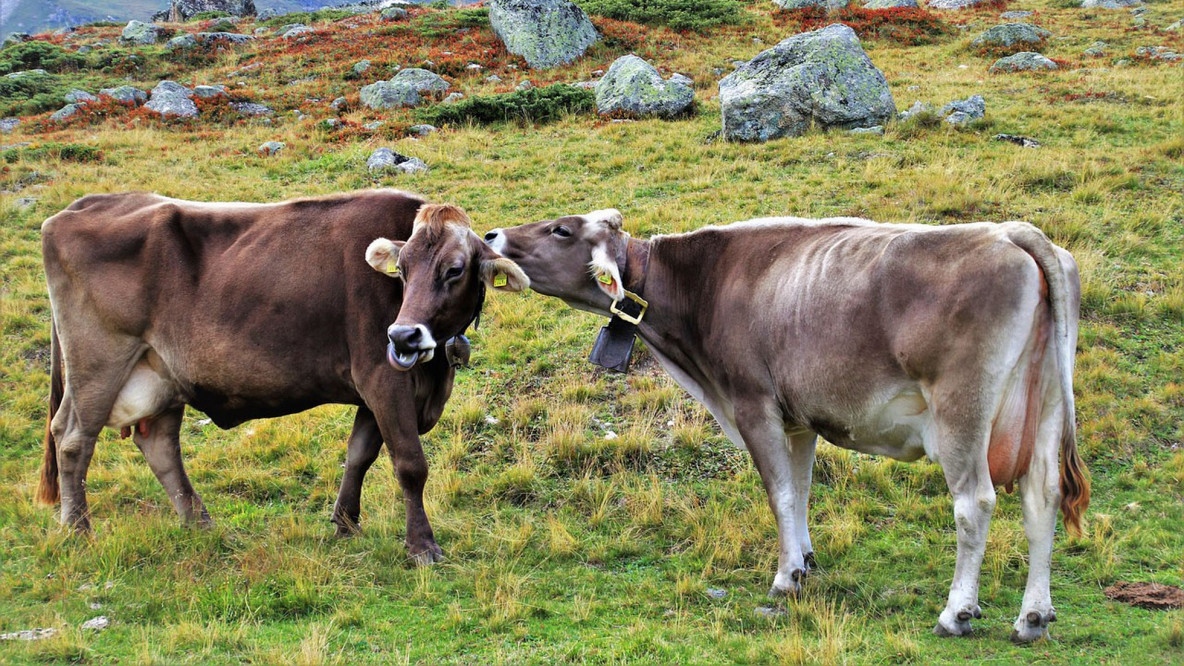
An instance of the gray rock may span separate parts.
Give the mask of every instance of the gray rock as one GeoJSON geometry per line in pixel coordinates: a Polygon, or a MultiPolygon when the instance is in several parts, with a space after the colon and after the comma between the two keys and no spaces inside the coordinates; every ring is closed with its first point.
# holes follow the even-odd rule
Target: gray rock
{"type": "Polygon", "coordinates": [[[1184,30],[1184,19],[1175,22],[1169,25],[1164,28],[1165,31],[1172,31],[1172,32],[1184,30]]]}
{"type": "Polygon", "coordinates": [[[143,107],[158,113],[163,117],[174,117],[190,118],[198,116],[198,109],[192,99],[194,95],[193,91],[173,81],[163,80],[154,87],[149,100],[143,107]]]}
{"type": "Polygon", "coordinates": [[[1020,52],[997,60],[990,68],[989,72],[1010,72],[1021,71],[1054,70],[1058,69],[1056,63],[1041,54],[1034,52],[1020,52]]]}
{"type": "Polygon", "coordinates": [[[363,128],[370,131],[374,131],[378,129],[385,124],[383,121],[374,121],[367,123],[363,124],[363,128]]]}
{"type": "Polygon", "coordinates": [[[1155,46],[1145,46],[1136,48],[1136,55],[1151,59],[1169,61],[1179,61],[1184,57],[1177,53],[1165,47],[1155,46]]]}
{"type": "Polygon", "coordinates": [[[774,619],[786,615],[786,611],[781,608],[765,606],[755,608],[754,613],[758,616],[770,619],[774,619]]]}
{"type": "Polygon", "coordinates": [[[339,129],[342,125],[342,120],[335,118],[330,118],[322,121],[321,122],[322,127],[327,130],[333,131],[339,129]]]}
{"type": "Polygon", "coordinates": [[[917,0],[867,0],[862,5],[868,9],[880,9],[903,8],[917,8],[920,6],[917,0]]]}
{"type": "Polygon", "coordinates": [[[926,3],[929,9],[950,10],[956,10],[963,9],[981,4],[991,0],[930,0],[926,3]]]}
{"type": "Polygon", "coordinates": [[[58,628],[49,627],[47,628],[39,628],[0,634],[0,641],[8,641],[12,640],[31,641],[47,639],[56,636],[59,632],[58,628]]]}
{"type": "Polygon", "coordinates": [[[881,125],[875,125],[875,126],[859,128],[854,128],[847,131],[851,134],[865,134],[884,135],[884,127],[881,125]]]}
{"type": "Polygon", "coordinates": [[[726,597],[728,593],[727,590],[719,588],[707,588],[706,593],[709,598],[716,599],[722,599],[726,597]]]}
{"type": "Polygon", "coordinates": [[[274,110],[270,107],[263,104],[246,102],[232,102],[230,105],[233,110],[243,115],[250,116],[264,116],[273,114],[274,110]]]}
{"type": "Polygon", "coordinates": [[[516,91],[523,91],[528,90],[534,87],[532,82],[529,80],[523,80],[516,85],[515,88],[516,91]]]}
{"type": "Polygon", "coordinates": [[[1004,20],[1013,20],[1025,18],[1034,14],[1030,11],[1009,11],[1001,14],[1000,18],[1004,20]]]}
{"type": "Polygon", "coordinates": [[[489,83],[496,83],[502,80],[500,76],[495,74],[486,76],[485,81],[489,83]]]}
{"type": "Polygon", "coordinates": [[[82,105],[78,104],[67,104],[66,106],[52,114],[49,119],[52,122],[62,122],[76,115],[82,109],[82,105]]]}
{"type": "Polygon", "coordinates": [[[30,70],[24,70],[10,73],[5,75],[5,78],[14,79],[19,79],[31,76],[43,76],[48,74],[45,69],[32,69],[30,70]]]}
{"type": "Polygon", "coordinates": [[[331,102],[329,106],[334,109],[341,109],[346,106],[348,102],[347,98],[343,97],[338,97],[331,102]]]}
{"type": "Polygon", "coordinates": [[[406,19],[409,15],[406,9],[398,7],[387,7],[381,11],[380,15],[383,20],[388,21],[396,21],[406,19]]]}
{"type": "Polygon", "coordinates": [[[31,39],[31,34],[19,32],[15,32],[10,34],[4,39],[3,44],[4,47],[15,44],[26,42],[31,39]]]}
{"type": "Polygon", "coordinates": [[[443,100],[444,103],[453,103],[458,101],[464,98],[463,94],[458,92],[454,92],[446,96],[443,100]]]}
{"type": "Polygon", "coordinates": [[[955,100],[944,105],[938,113],[947,123],[955,125],[964,125],[985,116],[985,99],[980,95],[974,95],[963,100],[955,100]]]}
{"type": "Polygon", "coordinates": [[[80,628],[84,630],[89,630],[100,631],[109,627],[111,621],[105,616],[98,616],[83,623],[80,628]]]}
{"type": "Polygon", "coordinates": [[[834,24],[823,29],[791,36],[743,65],[719,82],[724,138],[729,140],[762,141],[780,137],[801,135],[812,126],[845,128],[864,127],[882,123],[896,115],[896,108],[886,79],[868,58],[853,30],[845,25],[834,24]]]}
{"type": "Polygon", "coordinates": [[[154,44],[158,42],[162,36],[162,29],[155,25],[135,20],[131,20],[125,27],[122,32],[120,38],[123,42],[131,44],[154,44]]]}
{"type": "Polygon", "coordinates": [[[253,30],[253,35],[257,37],[262,37],[271,34],[271,29],[267,27],[258,27],[253,30]]]}
{"type": "Polygon", "coordinates": [[[180,49],[192,48],[198,45],[196,37],[191,34],[182,34],[171,38],[166,44],[166,50],[173,51],[180,49]]]}
{"type": "Polygon", "coordinates": [[[1010,142],[1025,148],[1038,148],[1042,145],[1037,141],[1028,137],[1005,134],[998,134],[994,136],[994,140],[1010,142]]]}
{"type": "Polygon", "coordinates": [[[367,167],[372,172],[377,172],[397,170],[406,173],[413,173],[427,171],[428,167],[422,160],[401,155],[388,148],[383,147],[374,151],[367,160],[367,167]]]}
{"type": "Polygon", "coordinates": [[[315,32],[315,29],[309,26],[303,25],[297,25],[283,32],[281,36],[282,39],[292,39],[307,34],[315,32]]]}
{"type": "Polygon", "coordinates": [[[932,112],[933,108],[929,105],[916,100],[913,105],[908,109],[901,112],[898,116],[898,120],[902,121],[906,121],[919,114],[932,112]]]}
{"type": "Polygon", "coordinates": [[[775,4],[784,9],[798,9],[810,7],[818,7],[835,10],[844,8],[848,4],[847,0],[774,0],[775,4]]]}
{"type": "Polygon", "coordinates": [[[351,68],[352,73],[355,75],[360,75],[367,71],[371,68],[371,60],[365,59],[354,64],[351,68]]]}
{"type": "Polygon", "coordinates": [[[206,45],[216,42],[228,42],[232,44],[243,44],[255,40],[253,36],[244,34],[227,32],[200,32],[195,35],[196,42],[201,44],[206,45]]]}
{"type": "Polygon", "coordinates": [[[1091,57],[1104,57],[1107,53],[1108,44],[1104,41],[1098,40],[1093,43],[1083,51],[1083,55],[1091,57]]]}
{"type": "MultiPolygon", "coordinates": [[[[37,197],[21,197],[16,199],[14,203],[18,208],[23,209],[29,208],[36,204],[39,200],[37,197]]],[[[97,604],[92,604],[93,609],[97,604]]]]}
{"type": "Polygon", "coordinates": [[[484,69],[480,64],[476,63],[469,63],[466,67],[466,71],[478,72],[484,69]]]}
{"type": "Polygon", "coordinates": [[[399,71],[390,81],[380,81],[362,88],[360,94],[362,103],[372,109],[380,109],[418,106],[422,102],[421,93],[445,92],[451,86],[444,79],[429,71],[417,68],[409,68],[399,71]]]}
{"type": "Polygon", "coordinates": [[[125,85],[114,88],[105,88],[100,90],[99,94],[116,100],[125,103],[140,104],[148,100],[148,96],[144,91],[134,87],[125,85]]]}
{"type": "Polygon", "coordinates": [[[663,80],[656,68],[638,56],[628,55],[617,59],[595,86],[597,107],[599,114],[621,114],[629,116],[652,116],[671,118],[687,112],[694,100],[693,90],[684,83],[663,80]]]}
{"type": "Polygon", "coordinates": [[[221,11],[237,16],[252,16],[256,15],[254,0],[173,0],[168,11],[162,13],[161,19],[173,22],[183,22],[202,12],[221,11]]]}
{"type": "Polygon", "coordinates": [[[1053,35],[1050,31],[1025,23],[1008,23],[991,27],[972,41],[972,46],[981,47],[1008,47],[1020,44],[1029,45],[1042,43],[1053,35]]]}
{"type": "Polygon", "coordinates": [[[222,85],[209,86],[207,85],[199,85],[194,87],[192,91],[195,96],[201,98],[211,98],[228,95],[226,87],[222,85]]]}
{"type": "Polygon", "coordinates": [[[688,87],[693,87],[694,84],[693,79],[686,75],[679,73],[674,73],[668,80],[669,82],[681,84],[688,87]]]}
{"type": "Polygon", "coordinates": [[[286,144],[278,141],[269,141],[260,145],[257,149],[258,153],[263,156],[272,156],[277,154],[286,148],[286,144]]]}
{"type": "Polygon", "coordinates": [[[489,18],[492,29],[510,53],[523,57],[532,68],[543,69],[570,63],[580,57],[599,37],[587,14],[579,7],[568,0],[491,0],[489,7],[489,18]]]}
{"type": "Polygon", "coordinates": [[[98,101],[98,97],[80,89],[73,89],[64,96],[64,100],[68,103],[73,104],[84,104],[98,101]]]}
{"type": "Polygon", "coordinates": [[[1122,9],[1140,5],[1142,4],[1142,0],[1082,0],[1081,5],[1082,8],[1117,9],[1122,9]]]}
{"type": "Polygon", "coordinates": [[[7,117],[0,120],[0,133],[4,133],[7,134],[13,132],[20,123],[22,119],[15,117],[7,117]]]}
{"type": "Polygon", "coordinates": [[[428,124],[417,124],[409,127],[407,132],[420,136],[426,136],[437,131],[435,126],[428,124]]]}

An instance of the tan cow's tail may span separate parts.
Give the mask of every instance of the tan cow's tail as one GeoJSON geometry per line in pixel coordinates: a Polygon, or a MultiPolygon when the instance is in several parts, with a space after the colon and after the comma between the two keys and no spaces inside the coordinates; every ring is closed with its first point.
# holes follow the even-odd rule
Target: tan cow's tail
{"type": "Polygon", "coordinates": [[[45,451],[37,493],[37,500],[45,504],[56,504],[60,498],[57,457],[57,448],[51,425],[63,399],[64,389],[63,373],[60,344],[55,325],[51,325],[51,383],[44,443],[45,451]]]}
{"type": "Polygon", "coordinates": [[[1077,449],[1075,419],[1075,402],[1072,384],[1072,377],[1075,349],[1071,346],[1069,287],[1055,248],[1049,239],[1038,228],[1026,223],[1010,222],[1005,224],[1007,236],[1014,243],[1032,256],[1043,273],[1047,282],[1054,326],[1055,347],[1064,409],[1061,448],[1063,458],[1060,473],[1061,508],[1066,528],[1075,535],[1082,534],[1082,516],[1088,507],[1090,498],[1090,476],[1077,449]]]}

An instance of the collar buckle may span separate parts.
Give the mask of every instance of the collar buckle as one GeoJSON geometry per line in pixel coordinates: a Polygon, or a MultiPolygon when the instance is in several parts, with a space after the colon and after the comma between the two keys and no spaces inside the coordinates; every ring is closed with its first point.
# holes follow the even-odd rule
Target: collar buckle
{"type": "Polygon", "coordinates": [[[610,307],[610,312],[626,322],[635,325],[639,325],[647,310],[648,306],[648,302],[634,292],[629,291],[625,291],[625,298],[613,301],[610,307]],[[624,307],[617,307],[623,303],[624,307]]]}

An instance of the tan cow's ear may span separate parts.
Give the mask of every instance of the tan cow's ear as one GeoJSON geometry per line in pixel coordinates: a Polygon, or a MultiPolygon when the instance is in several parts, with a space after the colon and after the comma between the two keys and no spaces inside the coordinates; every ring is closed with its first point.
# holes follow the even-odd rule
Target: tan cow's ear
{"type": "Polygon", "coordinates": [[[481,264],[481,278],[488,287],[502,291],[513,292],[523,291],[529,287],[530,281],[528,277],[516,263],[503,257],[497,257],[490,259],[482,259],[481,264]]]}
{"type": "Polygon", "coordinates": [[[624,298],[625,292],[621,279],[617,262],[612,258],[607,249],[607,244],[603,242],[594,247],[589,267],[597,287],[606,294],[615,302],[624,298]]]}
{"type": "Polygon", "coordinates": [[[397,263],[400,250],[405,245],[405,241],[394,241],[384,238],[378,238],[369,245],[365,254],[366,261],[374,270],[392,277],[400,277],[397,263]]]}

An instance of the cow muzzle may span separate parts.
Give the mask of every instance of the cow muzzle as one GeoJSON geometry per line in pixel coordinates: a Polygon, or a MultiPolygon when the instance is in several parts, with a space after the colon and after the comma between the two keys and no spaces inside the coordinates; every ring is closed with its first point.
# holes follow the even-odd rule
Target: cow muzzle
{"type": "Polygon", "coordinates": [[[387,358],[389,363],[399,371],[408,371],[419,362],[429,362],[434,356],[436,342],[427,327],[422,324],[418,324],[410,326],[406,325],[393,324],[388,329],[388,337],[390,341],[387,348],[387,358]]]}

